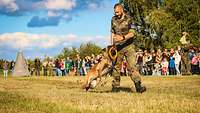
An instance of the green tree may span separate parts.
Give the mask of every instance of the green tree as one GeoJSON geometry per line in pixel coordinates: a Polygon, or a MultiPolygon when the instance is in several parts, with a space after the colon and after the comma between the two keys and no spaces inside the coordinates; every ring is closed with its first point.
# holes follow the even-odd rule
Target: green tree
{"type": "Polygon", "coordinates": [[[65,48],[67,47],[63,48],[62,52],[57,56],[57,58],[61,58],[60,59],[69,57],[72,58],[76,58],[76,55],[79,54],[79,49],[75,47],[69,48],[65,48]]]}
{"type": "Polygon", "coordinates": [[[56,57],[59,58],[64,58],[69,57],[75,59],[77,54],[79,54],[81,58],[84,58],[86,56],[91,56],[92,54],[96,55],[100,53],[101,51],[101,47],[97,46],[95,43],[89,42],[87,43],[82,43],[79,48],[74,47],[70,48],[63,48],[62,52],[56,57]]]}
{"type": "Polygon", "coordinates": [[[124,4],[125,8],[131,15],[134,19],[135,22],[140,24],[141,26],[141,30],[145,30],[149,29],[149,31],[151,31],[147,37],[153,38],[155,39],[149,39],[148,41],[144,40],[145,45],[149,45],[160,46],[164,48],[168,48],[173,47],[177,45],[181,45],[179,41],[182,35],[182,32],[188,32],[189,34],[188,38],[193,45],[196,46],[200,47],[200,30],[199,32],[200,26],[200,1],[198,0],[120,0],[121,3],[124,4]],[[156,38],[151,36],[153,36],[153,34],[156,34],[156,38]],[[148,42],[154,43],[152,45],[148,42]],[[149,43],[150,44],[145,44],[147,43],[145,42],[149,43]]]}
{"type": "Polygon", "coordinates": [[[80,49],[79,47],[80,53],[80,55],[81,57],[90,56],[93,54],[96,55],[100,53],[101,51],[101,47],[97,46],[95,43],[89,42],[85,44],[81,44],[80,49]]]}

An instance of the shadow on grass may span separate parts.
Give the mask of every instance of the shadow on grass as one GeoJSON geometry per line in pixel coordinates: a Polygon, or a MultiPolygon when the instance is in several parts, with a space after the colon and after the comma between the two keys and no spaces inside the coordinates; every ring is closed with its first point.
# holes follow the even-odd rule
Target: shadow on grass
{"type": "Polygon", "coordinates": [[[117,87],[117,88],[109,90],[105,90],[101,91],[103,90],[93,89],[92,89],[87,92],[98,93],[114,93],[123,92],[134,93],[135,91],[135,89],[128,87],[117,87]]]}

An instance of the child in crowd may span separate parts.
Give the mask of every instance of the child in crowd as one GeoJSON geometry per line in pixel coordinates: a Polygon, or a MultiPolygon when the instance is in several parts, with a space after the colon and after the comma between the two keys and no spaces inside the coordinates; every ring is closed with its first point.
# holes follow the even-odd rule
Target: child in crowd
{"type": "Polygon", "coordinates": [[[164,58],[161,63],[162,73],[162,75],[167,75],[169,63],[166,58],[164,58]]]}

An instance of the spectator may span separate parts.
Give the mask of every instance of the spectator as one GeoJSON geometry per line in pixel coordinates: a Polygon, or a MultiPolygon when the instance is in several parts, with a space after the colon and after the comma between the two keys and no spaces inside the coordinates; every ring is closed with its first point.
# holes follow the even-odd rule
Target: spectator
{"type": "Polygon", "coordinates": [[[82,68],[82,63],[81,59],[79,55],[78,56],[77,54],[75,63],[76,73],[74,74],[79,75],[77,74],[82,75],[82,70],[81,66],[82,68]]]}
{"type": "Polygon", "coordinates": [[[46,61],[44,62],[43,63],[43,68],[44,76],[47,76],[48,66],[48,62],[46,61]]]}
{"type": "Polygon", "coordinates": [[[161,50],[159,48],[156,53],[156,59],[153,72],[153,75],[161,75],[161,70],[160,72],[161,66],[160,66],[162,58],[161,54],[161,50]]]}
{"type": "Polygon", "coordinates": [[[66,74],[67,76],[72,68],[72,61],[68,56],[67,59],[65,61],[65,66],[66,74]]]}
{"type": "Polygon", "coordinates": [[[123,76],[123,75],[127,76],[127,64],[128,66],[126,59],[124,55],[122,58],[121,65],[120,69],[121,67],[120,71],[120,75],[123,76]]]}
{"type": "Polygon", "coordinates": [[[167,49],[164,49],[163,53],[162,54],[162,59],[166,58],[166,60],[169,60],[169,54],[167,49]]]}
{"type": "Polygon", "coordinates": [[[200,74],[200,53],[198,53],[198,63],[199,65],[198,70],[198,74],[200,74]]]}
{"type": "Polygon", "coordinates": [[[35,60],[35,72],[36,76],[40,76],[40,67],[41,65],[40,60],[41,59],[37,58],[35,60]]]}
{"type": "Polygon", "coordinates": [[[62,74],[61,70],[60,69],[60,63],[59,59],[56,59],[55,62],[55,70],[56,76],[61,76],[62,74]]]}
{"type": "Polygon", "coordinates": [[[7,78],[8,74],[8,62],[5,60],[3,64],[3,69],[4,77],[7,78]]]}
{"type": "Polygon", "coordinates": [[[192,62],[191,64],[192,60],[193,56],[194,56],[195,52],[193,48],[190,48],[190,50],[188,54],[189,62],[191,63],[187,64],[190,66],[188,66],[191,73],[192,73],[192,62]]]}
{"type": "Polygon", "coordinates": [[[192,60],[191,63],[191,70],[192,74],[198,74],[199,69],[197,68],[199,67],[198,62],[198,58],[196,54],[193,54],[192,60]]]}
{"type": "Polygon", "coordinates": [[[173,56],[175,59],[175,64],[176,74],[179,75],[181,74],[179,68],[181,60],[181,56],[178,51],[179,50],[175,50],[175,54],[173,56]]]}
{"type": "Polygon", "coordinates": [[[147,69],[148,55],[147,50],[144,50],[143,59],[143,64],[142,73],[145,75],[147,75],[148,71],[147,73],[147,69]]]}
{"type": "Polygon", "coordinates": [[[82,61],[81,69],[82,67],[81,71],[82,69],[82,75],[86,75],[87,74],[86,65],[86,60],[84,58],[82,61]]]}
{"type": "Polygon", "coordinates": [[[167,75],[169,63],[166,57],[162,60],[161,65],[162,71],[162,75],[167,75]]]}
{"type": "Polygon", "coordinates": [[[48,67],[49,71],[49,76],[54,76],[54,71],[53,70],[55,65],[54,65],[53,61],[50,60],[49,64],[48,62],[49,68],[48,67]]]}
{"type": "Polygon", "coordinates": [[[86,69],[87,72],[90,68],[90,62],[89,58],[90,60],[89,56],[87,56],[85,57],[86,65],[85,63],[86,69]]]}
{"type": "Polygon", "coordinates": [[[62,59],[60,62],[60,69],[62,73],[62,76],[65,76],[65,59],[62,59]]]}
{"type": "Polygon", "coordinates": [[[151,53],[148,53],[147,57],[148,56],[147,62],[146,66],[147,64],[147,75],[152,75],[153,66],[153,62],[152,55],[151,53]]]}
{"type": "Polygon", "coordinates": [[[11,65],[10,68],[13,73],[15,62],[14,61],[11,61],[11,65]]]}
{"type": "Polygon", "coordinates": [[[142,50],[139,50],[136,54],[136,65],[139,67],[139,71],[141,75],[142,74],[143,62],[143,55],[142,50]]]}
{"type": "Polygon", "coordinates": [[[174,59],[173,54],[171,54],[169,58],[169,75],[175,75],[175,57],[174,59]]]}

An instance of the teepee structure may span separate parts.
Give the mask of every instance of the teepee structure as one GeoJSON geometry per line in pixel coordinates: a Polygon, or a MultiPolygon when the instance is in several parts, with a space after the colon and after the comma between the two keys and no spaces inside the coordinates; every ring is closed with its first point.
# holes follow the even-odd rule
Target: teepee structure
{"type": "Polygon", "coordinates": [[[28,70],[28,67],[25,59],[23,55],[23,52],[21,51],[19,51],[17,55],[17,56],[14,68],[12,75],[15,77],[29,76],[30,74],[28,70]]]}

